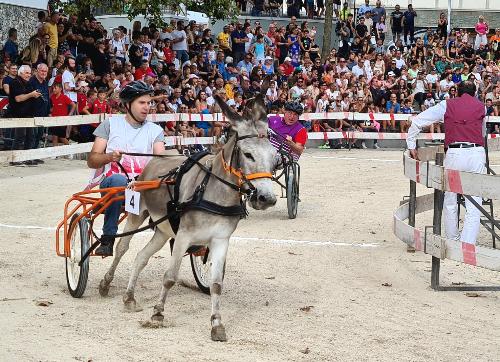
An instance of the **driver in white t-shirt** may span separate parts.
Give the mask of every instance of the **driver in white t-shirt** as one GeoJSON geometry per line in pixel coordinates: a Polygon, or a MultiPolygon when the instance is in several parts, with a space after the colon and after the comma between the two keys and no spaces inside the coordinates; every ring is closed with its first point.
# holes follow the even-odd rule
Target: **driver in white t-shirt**
{"type": "MultiPolygon", "coordinates": [[[[89,167],[95,169],[104,168],[102,180],[99,185],[101,189],[112,187],[123,187],[129,183],[128,177],[133,178],[141,173],[150,158],[141,156],[138,157],[122,154],[126,152],[152,154],[160,154],[165,151],[163,129],[154,123],[145,121],[149,112],[153,88],[142,81],[135,81],[126,85],[120,93],[120,99],[127,111],[126,117],[117,116],[111,117],[100,124],[93,133],[96,137],[87,162],[89,167]]],[[[115,237],[118,229],[118,221],[123,201],[116,201],[107,207],[104,218],[103,233],[101,237],[101,244],[95,251],[95,255],[112,256],[115,237]]]]}

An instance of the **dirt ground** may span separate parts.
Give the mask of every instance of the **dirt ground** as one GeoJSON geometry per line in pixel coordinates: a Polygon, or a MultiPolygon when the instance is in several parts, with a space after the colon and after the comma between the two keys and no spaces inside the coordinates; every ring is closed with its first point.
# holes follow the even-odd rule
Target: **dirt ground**
{"type": "MultiPolygon", "coordinates": [[[[152,233],[134,236],[131,249],[123,259],[107,298],[99,297],[97,286],[112,260],[92,258],[87,291],[81,299],[72,299],[67,290],[63,258],[55,255],[54,228],[61,217],[65,200],[73,193],[82,189],[90,174],[83,161],[51,160],[36,168],[0,167],[0,186],[3,206],[0,211],[0,327],[0,361],[11,361],[352,361],[500,360],[500,293],[479,292],[477,297],[469,297],[463,292],[435,292],[430,289],[430,257],[421,253],[408,254],[404,244],[392,235],[392,213],[408,190],[408,180],[403,176],[401,151],[365,150],[341,151],[309,150],[302,158],[301,201],[297,220],[288,220],[285,199],[280,199],[276,207],[263,212],[252,210],[249,218],[241,222],[230,245],[221,309],[228,337],[228,343],[215,343],[210,340],[210,299],[195,288],[177,285],[167,299],[165,317],[170,327],[155,329],[142,328],[139,322],[149,319],[159,291],[160,283],[169,255],[168,249],[162,250],[153,258],[140,276],[136,295],[145,310],[136,314],[123,313],[122,300],[135,254],[152,233]],[[40,300],[52,302],[47,306],[36,306],[40,300]]],[[[500,284],[497,273],[444,260],[442,269],[442,283],[500,284]]],[[[196,285],[186,258],[182,267],[181,278],[185,283],[196,285]]],[[[430,224],[431,214],[417,218],[418,225],[430,224]]],[[[500,164],[500,154],[494,154],[492,163],[500,164]]],[[[432,191],[419,186],[419,195],[432,191]]],[[[488,242],[488,236],[482,232],[481,241],[488,242]]]]}

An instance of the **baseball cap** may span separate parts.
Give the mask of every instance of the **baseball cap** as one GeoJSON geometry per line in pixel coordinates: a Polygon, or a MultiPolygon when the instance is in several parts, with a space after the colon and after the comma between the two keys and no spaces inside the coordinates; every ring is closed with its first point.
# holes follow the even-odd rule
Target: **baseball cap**
{"type": "Polygon", "coordinates": [[[391,71],[389,73],[388,71],[388,76],[395,76],[395,73],[391,71]]]}
{"type": "Polygon", "coordinates": [[[290,61],[291,63],[292,59],[290,57],[286,57],[284,61],[287,62],[285,61],[290,61]]]}

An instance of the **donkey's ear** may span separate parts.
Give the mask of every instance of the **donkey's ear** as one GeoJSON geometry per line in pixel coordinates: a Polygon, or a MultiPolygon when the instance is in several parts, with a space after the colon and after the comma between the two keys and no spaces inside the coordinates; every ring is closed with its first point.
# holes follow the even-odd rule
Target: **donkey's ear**
{"type": "Polygon", "coordinates": [[[243,118],[257,122],[258,121],[263,121],[267,122],[267,111],[264,100],[265,94],[259,93],[253,98],[248,101],[243,111],[243,118]]]}
{"type": "Polygon", "coordinates": [[[214,98],[218,104],[224,116],[229,120],[232,125],[234,125],[238,122],[239,122],[243,121],[243,117],[240,115],[234,110],[229,106],[227,104],[219,95],[215,95],[214,98]]]}

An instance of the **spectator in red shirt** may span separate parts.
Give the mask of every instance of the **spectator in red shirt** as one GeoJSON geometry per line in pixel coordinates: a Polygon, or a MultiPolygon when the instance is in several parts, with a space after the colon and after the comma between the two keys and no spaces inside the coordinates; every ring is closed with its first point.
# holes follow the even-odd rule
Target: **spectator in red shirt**
{"type": "Polygon", "coordinates": [[[165,39],[165,46],[163,50],[166,64],[172,63],[174,62],[175,54],[171,47],[172,43],[170,39],[165,39]]]}
{"type": "Polygon", "coordinates": [[[79,83],[79,86],[77,94],[77,106],[78,114],[83,115],[90,115],[88,100],[86,92],[87,94],[88,90],[89,92],[88,83],[84,81],[79,83]]]}
{"type": "Polygon", "coordinates": [[[107,100],[107,90],[104,88],[100,88],[97,93],[97,99],[94,100],[92,104],[90,109],[92,114],[110,113],[110,106],[107,100]]]}
{"type": "MultiPolygon", "coordinates": [[[[70,100],[70,98],[62,93],[62,83],[54,83],[53,88],[53,93],[50,98],[51,104],[51,116],[54,117],[60,116],[59,117],[74,115],[76,108],[76,104],[70,100]]],[[[51,127],[48,133],[52,135],[52,140],[53,146],[57,146],[61,143],[68,146],[69,142],[67,136],[67,126],[59,126],[57,127],[51,127]]]]}
{"type": "Polygon", "coordinates": [[[134,74],[134,79],[137,80],[143,80],[146,75],[149,75],[154,74],[153,70],[149,67],[149,63],[148,61],[143,59],[142,62],[141,66],[138,68],[136,70],[134,74]]]}
{"type": "Polygon", "coordinates": [[[286,57],[283,64],[280,66],[283,68],[283,72],[285,76],[289,76],[294,72],[295,68],[291,63],[291,59],[290,57],[286,57]]]}

